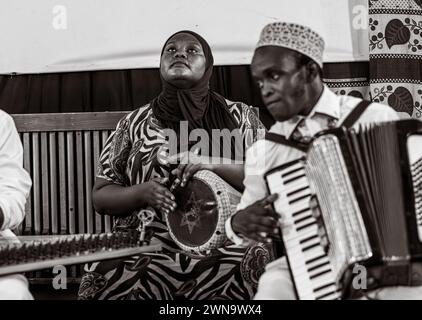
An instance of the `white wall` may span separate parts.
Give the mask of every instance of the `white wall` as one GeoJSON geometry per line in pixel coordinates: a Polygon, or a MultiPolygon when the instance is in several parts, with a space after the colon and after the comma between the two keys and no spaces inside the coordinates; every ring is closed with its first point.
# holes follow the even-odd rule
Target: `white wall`
{"type": "Polygon", "coordinates": [[[0,73],[33,73],[113,69],[158,67],[161,47],[169,35],[181,29],[190,29],[199,33],[211,44],[217,65],[232,65],[249,63],[261,29],[266,23],[279,20],[308,24],[326,37],[327,47],[325,58],[326,62],[368,60],[367,30],[359,24],[359,19],[367,20],[358,13],[364,8],[367,0],[147,0],[0,0],[0,73]]]}

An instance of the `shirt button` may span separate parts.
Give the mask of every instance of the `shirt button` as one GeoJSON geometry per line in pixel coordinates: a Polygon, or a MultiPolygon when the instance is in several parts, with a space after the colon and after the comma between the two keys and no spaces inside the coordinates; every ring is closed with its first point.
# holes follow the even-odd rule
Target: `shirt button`
{"type": "Polygon", "coordinates": [[[337,120],[335,119],[330,119],[328,122],[328,128],[329,128],[331,129],[336,127],[337,125],[337,120]]]}
{"type": "Polygon", "coordinates": [[[311,137],[307,136],[303,136],[305,137],[302,137],[301,142],[306,144],[310,142],[311,141],[311,137]]]}
{"type": "Polygon", "coordinates": [[[300,140],[302,137],[303,136],[299,133],[301,132],[295,131],[293,134],[293,139],[298,140],[300,140]]]}

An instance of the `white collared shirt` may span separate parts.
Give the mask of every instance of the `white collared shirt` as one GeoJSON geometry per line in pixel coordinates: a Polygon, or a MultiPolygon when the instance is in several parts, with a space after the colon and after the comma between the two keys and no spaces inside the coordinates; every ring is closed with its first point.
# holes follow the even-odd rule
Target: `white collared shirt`
{"type": "MultiPolygon", "coordinates": [[[[262,139],[254,143],[246,152],[245,173],[244,183],[245,189],[237,207],[237,211],[244,209],[257,201],[262,199],[268,195],[266,184],[264,178],[264,174],[273,168],[302,157],[304,153],[297,149],[262,139]]],[[[301,136],[307,136],[311,137],[322,130],[327,129],[330,123],[340,125],[347,116],[362,100],[351,96],[339,96],[332,92],[328,87],[324,86],[323,92],[319,100],[308,116],[296,116],[289,120],[282,122],[277,122],[271,127],[270,132],[282,135],[289,139],[298,130],[301,136]]],[[[397,113],[389,106],[377,103],[372,103],[361,116],[356,123],[354,127],[364,123],[389,121],[399,119],[397,113]]],[[[247,241],[236,235],[231,228],[231,217],[226,222],[225,227],[227,235],[235,244],[242,245],[248,245],[247,241]]]]}
{"type": "Polygon", "coordinates": [[[0,207],[3,211],[4,219],[3,225],[0,226],[0,230],[13,229],[19,226],[25,217],[25,204],[32,184],[30,176],[23,168],[23,150],[21,142],[13,120],[8,114],[0,109],[0,207]]]}

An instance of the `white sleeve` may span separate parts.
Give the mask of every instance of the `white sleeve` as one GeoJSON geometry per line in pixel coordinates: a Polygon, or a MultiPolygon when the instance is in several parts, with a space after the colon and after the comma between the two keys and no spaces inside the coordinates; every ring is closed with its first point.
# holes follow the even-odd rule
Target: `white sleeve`
{"type": "MultiPolygon", "coordinates": [[[[238,204],[236,212],[245,208],[263,198],[267,195],[266,186],[263,175],[265,172],[265,164],[260,159],[265,159],[265,153],[260,152],[265,142],[259,141],[247,150],[244,170],[245,172],[244,184],[245,188],[239,204],[238,204]],[[261,158],[257,157],[260,153],[261,158]]],[[[231,226],[232,217],[230,217],[225,224],[226,233],[228,238],[237,245],[247,246],[250,242],[238,235],[236,235],[231,226]]]]}
{"type": "Polygon", "coordinates": [[[25,205],[31,186],[31,180],[28,174],[23,168],[23,148],[17,131],[12,118],[2,111],[0,114],[0,207],[3,213],[4,218],[3,225],[0,225],[0,230],[17,228],[23,220],[25,215],[25,205]]]}
{"type": "Polygon", "coordinates": [[[246,155],[245,168],[244,166],[245,175],[243,183],[245,188],[240,201],[237,207],[237,211],[244,209],[257,201],[262,199],[267,196],[267,187],[264,179],[264,175],[267,169],[266,156],[267,158],[266,141],[260,140],[255,143],[252,147],[247,150],[246,155]]]}

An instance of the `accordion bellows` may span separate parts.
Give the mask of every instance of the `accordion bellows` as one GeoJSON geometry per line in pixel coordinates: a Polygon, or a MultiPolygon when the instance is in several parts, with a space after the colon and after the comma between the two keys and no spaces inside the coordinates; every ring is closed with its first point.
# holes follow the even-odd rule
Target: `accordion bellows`
{"type": "Polygon", "coordinates": [[[283,243],[298,297],[302,299],[335,299],[357,297],[374,288],[401,285],[422,285],[422,122],[415,120],[403,120],[369,125],[356,130],[342,128],[326,131],[317,136],[310,146],[305,157],[276,168],[265,174],[269,193],[279,193],[279,198],[274,204],[275,211],[281,214],[283,243]],[[360,265],[366,269],[365,286],[355,287],[353,268],[360,265]]]}

